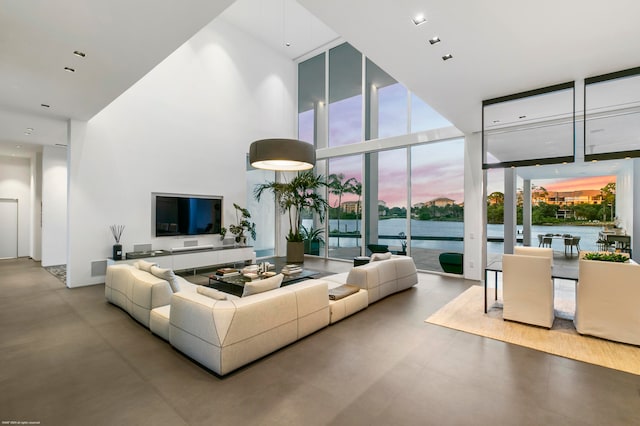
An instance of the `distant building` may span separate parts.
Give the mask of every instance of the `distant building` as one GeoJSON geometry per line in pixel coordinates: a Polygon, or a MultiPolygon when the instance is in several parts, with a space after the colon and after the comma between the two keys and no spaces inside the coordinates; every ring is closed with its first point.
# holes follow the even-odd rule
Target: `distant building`
{"type": "Polygon", "coordinates": [[[361,213],[361,203],[357,201],[347,201],[342,203],[341,208],[343,212],[348,213],[357,213],[355,214],[361,213]]]}
{"type": "Polygon", "coordinates": [[[425,204],[426,206],[430,206],[443,207],[456,204],[455,203],[455,201],[451,199],[444,197],[440,197],[426,202],[425,204]]]}
{"type": "Polygon", "coordinates": [[[549,192],[545,198],[544,194],[540,194],[532,201],[537,202],[544,202],[548,204],[572,206],[579,204],[601,204],[603,200],[602,197],[602,193],[598,190],[577,190],[579,191],[549,192]]]}

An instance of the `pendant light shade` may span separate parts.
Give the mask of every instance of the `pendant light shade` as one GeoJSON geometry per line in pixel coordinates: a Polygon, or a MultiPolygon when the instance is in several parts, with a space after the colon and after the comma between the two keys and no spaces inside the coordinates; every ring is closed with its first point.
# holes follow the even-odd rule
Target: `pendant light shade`
{"type": "Polygon", "coordinates": [[[250,147],[249,158],[251,165],[256,168],[271,170],[286,171],[297,171],[310,169],[314,167],[315,163],[315,147],[311,144],[301,141],[293,139],[264,139],[253,142],[250,147]]]}

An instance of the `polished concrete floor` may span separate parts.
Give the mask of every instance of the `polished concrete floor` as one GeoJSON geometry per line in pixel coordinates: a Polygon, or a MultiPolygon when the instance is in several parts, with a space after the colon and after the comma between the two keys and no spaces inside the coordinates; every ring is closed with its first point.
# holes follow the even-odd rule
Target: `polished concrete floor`
{"type": "MultiPolygon", "coordinates": [[[[474,283],[455,278],[424,274],[418,286],[375,303],[365,310],[222,378],[210,373],[175,350],[104,299],[102,284],[70,290],[30,259],[0,261],[0,422],[39,422],[44,425],[326,425],[640,425],[640,376],[627,374],[424,323],[424,319],[474,283]]],[[[334,268],[338,272],[348,269],[348,264],[317,261],[314,267],[334,268]]]]}

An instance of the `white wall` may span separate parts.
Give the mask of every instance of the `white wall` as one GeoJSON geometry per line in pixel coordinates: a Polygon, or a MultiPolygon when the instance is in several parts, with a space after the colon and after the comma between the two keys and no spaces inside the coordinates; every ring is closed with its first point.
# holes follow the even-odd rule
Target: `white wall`
{"type": "Polygon", "coordinates": [[[0,198],[18,199],[18,257],[25,257],[30,255],[31,227],[31,167],[29,158],[0,156],[0,198]]]}
{"type": "Polygon", "coordinates": [[[34,260],[41,261],[42,257],[42,252],[41,248],[42,244],[41,232],[42,228],[42,212],[41,208],[42,198],[42,152],[37,152],[32,155],[31,160],[31,196],[30,201],[32,209],[31,216],[31,232],[30,255],[34,260]]]}
{"type": "MultiPolygon", "coordinates": [[[[224,225],[234,221],[233,202],[246,205],[245,155],[251,142],[262,137],[295,137],[296,64],[224,21],[218,19],[206,27],[106,108],[87,123],[70,122],[68,286],[72,287],[104,282],[104,276],[91,276],[91,262],[103,260],[110,256],[114,242],[108,225],[121,224],[126,226],[121,241],[125,252],[133,250],[133,244],[152,243],[156,249],[183,246],[184,239],[152,237],[151,192],[224,195],[224,225]]],[[[220,244],[219,236],[197,237],[200,244],[220,244]]]]}
{"type": "Polygon", "coordinates": [[[44,146],[42,157],[42,237],[42,266],[66,264],[67,259],[67,151],[65,147],[49,146],[44,146]]]}

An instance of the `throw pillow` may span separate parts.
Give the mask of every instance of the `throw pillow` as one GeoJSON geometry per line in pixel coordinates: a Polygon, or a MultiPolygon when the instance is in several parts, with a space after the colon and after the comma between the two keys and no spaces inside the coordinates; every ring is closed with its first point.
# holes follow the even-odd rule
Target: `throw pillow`
{"type": "Polygon", "coordinates": [[[180,286],[176,276],[171,269],[166,269],[160,268],[154,265],[155,266],[151,266],[150,271],[153,275],[157,277],[168,281],[174,293],[180,291],[180,286]]]}
{"type": "Polygon", "coordinates": [[[270,278],[262,279],[257,281],[245,283],[243,292],[242,297],[260,293],[274,289],[279,288],[285,275],[279,274],[270,278]]]}
{"type": "Polygon", "coordinates": [[[154,263],[148,262],[144,260],[138,260],[135,264],[135,266],[139,269],[147,272],[151,272],[151,267],[153,266],[157,266],[157,263],[154,263]]]}
{"type": "Polygon", "coordinates": [[[211,288],[203,286],[197,286],[197,293],[201,294],[208,297],[218,300],[226,300],[227,298],[226,294],[218,290],[211,288]]]}
{"type": "Polygon", "coordinates": [[[392,254],[391,252],[388,252],[384,253],[376,253],[372,254],[371,259],[372,263],[374,261],[386,260],[391,259],[392,254]]]}

